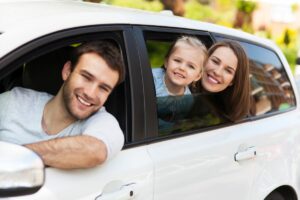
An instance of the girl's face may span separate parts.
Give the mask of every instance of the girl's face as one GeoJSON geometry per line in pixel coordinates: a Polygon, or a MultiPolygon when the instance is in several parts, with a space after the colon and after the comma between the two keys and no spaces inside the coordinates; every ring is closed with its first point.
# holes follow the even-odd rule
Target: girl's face
{"type": "Polygon", "coordinates": [[[165,78],[167,83],[171,84],[172,87],[183,87],[187,86],[193,82],[194,81],[198,81],[201,77],[202,68],[204,61],[204,57],[201,49],[193,47],[189,45],[183,44],[179,44],[174,48],[176,48],[165,62],[166,73],[166,77],[165,78]]]}
{"type": "Polygon", "coordinates": [[[202,80],[201,81],[202,85],[204,89],[210,92],[219,92],[224,90],[229,86],[233,85],[233,81],[237,68],[238,61],[236,56],[232,50],[233,49],[231,49],[227,47],[219,47],[210,55],[204,67],[204,71],[202,80]]]}

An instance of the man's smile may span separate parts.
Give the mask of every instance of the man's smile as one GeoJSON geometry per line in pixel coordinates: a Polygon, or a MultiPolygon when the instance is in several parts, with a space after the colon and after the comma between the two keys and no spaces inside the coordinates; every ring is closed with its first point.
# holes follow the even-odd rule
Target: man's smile
{"type": "Polygon", "coordinates": [[[84,105],[84,106],[88,106],[88,107],[93,105],[78,95],[76,95],[76,97],[80,103],[84,105]]]}

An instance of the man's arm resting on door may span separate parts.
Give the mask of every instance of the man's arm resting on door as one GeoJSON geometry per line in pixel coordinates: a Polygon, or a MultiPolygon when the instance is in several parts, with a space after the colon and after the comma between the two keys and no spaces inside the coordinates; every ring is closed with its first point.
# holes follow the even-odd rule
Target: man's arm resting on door
{"type": "Polygon", "coordinates": [[[107,157],[107,152],[106,145],[100,140],[94,137],[86,135],[82,135],[78,136],[74,136],[54,139],[30,144],[23,145],[40,155],[43,160],[45,165],[57,168],[66,169],[88,168],[96,166],[103,163],[107,157]]]}

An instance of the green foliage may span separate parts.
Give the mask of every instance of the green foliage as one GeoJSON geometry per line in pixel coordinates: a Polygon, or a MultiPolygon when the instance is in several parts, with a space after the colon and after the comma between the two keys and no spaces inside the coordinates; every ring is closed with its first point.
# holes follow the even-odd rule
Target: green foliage
{"type": "Polygon", "coordinates": [[[292,70],[293,71],[294,71],[296,63],[297,53],[297,31],[292,29],[286,29],[282,34],[282,35],[277,38],[276,41],[277,45],[280,47],[284,54],[287,59],[288,63],[289,63],[292,70]]]}
{"type": "Polygon", "coordinates": [[[286,31],[284,33],[283,41],[285,45],[289,45],[291,41],[290,34],[288,29],[286,29],[286,31]]]}
{"type": "Polygon", "coordinates": [[[142,0],[125,0],[127,1],[121,0],[103,0],[102,2],[107,4],[118,5],[116,6],[127,7],[139,9],[153,11],[161,11],[163,8],[163,6],[159,0],[148,1],[142,0]]]}
{"type": "Polygon", "coordinates": [[[170,47],[171,43],[169,42],[163,42],[151,41],[147,41],[147,49],[151,66],[152,67],[161,67],[164,63],[164,59],[167,52],[170,47]]]}
{"type": "Polygon", "coordinates": [[[291,5],[292,12],[297,12],[299,9],[299,7],[297,3],[295,3],[291,5]]]}
{"type": "Polygon", "coordinates": [[[202,5],[195,0],[190,0],[185,6],[185,17],[196,20],[208,21],[212,22],[216,21],[217,17],[217,12],[213,11],[211,7],[210,6],[202,5]]]}
{"type": "Polygon", "coordinates": [[[293,48],[289,47],[289,48],[286,46],[282,46],[280,47],[284,54],[291,68],[292,72],[296,71],[295,70],[296,61],[297,57],[297,48],[295,47],[291,47],[293,48]]]}
{"type": "Polygon", "coordinates": [[[227,4],[225,3],[229,2],[233,2],[232,1],[226,0],[218,0],[218,4],[217,7],[222,9],[223,10],[219,12],[215,10],[217,9],[209,5],[204,5],[200,4],[197,0],[189,0],[185,5],[185,15],[184,17],[196,20],[201,20],[201,21],[214,23],[225,26],[230,27],[232,27],[232,21],[234,14],[234,10],[232,4],[227,4]],[[225,5],[227,6],[222,6],[225,5]]]}
{"type": "Polygon", "coordinates": [[[252,1],[242,0],[238,0],[236,4],[238,10],[244,12],[248,14],[250,14],[255,10],[257,6],[256,2],[252,1]]]}
{"type": "Polygon", "coordinates": [[[235,9],[234,5],[236,4],[236,0],[215,0],[219,10],[226,11],[235,9]]]}

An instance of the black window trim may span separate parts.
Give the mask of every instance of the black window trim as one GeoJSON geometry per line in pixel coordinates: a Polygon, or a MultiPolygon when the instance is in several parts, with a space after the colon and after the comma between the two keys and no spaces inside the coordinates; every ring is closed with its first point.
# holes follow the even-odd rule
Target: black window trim
{"type": "Polygon", "coordinates": [[[155,32],[158,34],[168,34],[166,33],[175,34],[183,34],[196,35],[201,36],[201,35],[209,37],[212,41],[212,45],[216,41],[209,32],[205,31],[197,30],[186,29],[167,27],[148,26],[136,25],[138,26],[133,26],[134,34],[137,39],[138,50],[140,54],[141,58],[141,65],[144,84],[144,93],[148,96],[145,99],[145,110],[146,116],[145,120],[147,121],[146,130],[144,140],[135,141],[134,145],[139,145],[159,142],[170,139],[174,139],[179,137],[186,136],[194,134],[199,134],[203,132],[209,131],[234,125],[239,124],[245,122],[242,120],[239,122],[234,123],[228,122],[217,125],[179,133],[163,136],[158,137],[158,123],[156,107],[156,98],[150,63],[148,59],[147,50],[144,37],[144,31],[155,32]]]}

